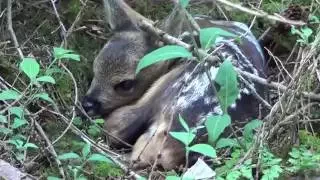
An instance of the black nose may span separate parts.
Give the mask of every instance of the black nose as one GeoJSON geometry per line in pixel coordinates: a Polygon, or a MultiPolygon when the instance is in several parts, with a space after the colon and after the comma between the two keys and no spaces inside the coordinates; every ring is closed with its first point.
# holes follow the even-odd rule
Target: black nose
{"type": "Polygon", "coordinates": [[[88,96],[85,96],[82,102],[82,106],[85,111],[90,115],[91,114],[97,114],[97,112],[99,112],[101,105],[99,101],[95,99],[88,96]]]}

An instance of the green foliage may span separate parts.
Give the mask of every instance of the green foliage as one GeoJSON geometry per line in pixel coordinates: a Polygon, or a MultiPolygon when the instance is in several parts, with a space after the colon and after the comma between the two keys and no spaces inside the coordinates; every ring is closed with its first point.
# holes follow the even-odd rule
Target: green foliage
{"type": "Polygon", "coordinates": [[[180,180],[182,179],[178,176],[166,176],[166,180],[180,180]]]}
{"type": "Polygon", "coordinates": [[[223,177],[224,177],[229,173],[230,169],[232,169],[237,163],[240,160],[241,156],[241,150],[239,149],[234,149],[232,153],[231,154],[231,159],[227,160],[226,160],[224,165],[215,169],[217,174],[218,174],[218,176],[222,178],[223,177]]]}
{"type": "Polygon", "coordinates": [[[253,140],[254,135],[253,132],[254,130],[262,125],[262,121],[258,120],[253,120],[251,121],[244,126],[244,130],[243,135],[246,141],[248,142],[252,142],[253,140]]]}
{"type": "Polygon", "coordinates": [[[1,91],[0,96],[0,101],[12,100],[16,100],[20,98],[21,98],[21,97],[20,93],[19,93],[14,90],[13,90],[7,89],[9,90],[5,90],[1,91]]]}
{"type": "Polygon", "coordinates": [[[78,54],[74,54],[72,50],[68,50],[61,48],[56,48],[58,47],[54,48],[54,57],[57,59],[68,59],[78,61],[80,61],[80,56],[78,54]]]}
{"type": "Polygon", "coordinates": [[[73,152],[68,152],[70,153],[65,153],[58,156],[58,159],[63,160],[75,159],[79,159],[81,157],[79,155],[73,152]]]}
{"type": "Polygon", "coordinates": [[[102,132],[100,126],[98,125],[102,125],[104,124],[104,120],[102,119],[96,119],[92,122],[94,123],[90,125],[87,131],[89,135],[93,136],[94,137],[98,137],[100,136],[102,132]]]}
{"type": "Polygon", "coordinates": [[[198,144],[191,146],[189,149],[190,151],[197,152],[201,154],[205,155],[212,158],[216,158],[216,152],[213,148],[213,147],[207,144],[198,144]]]}
{"type": "Polygon", "coordinates": [[[221,65],[219,68],[215,81],[219,86],[218,89],[218,96],[221,107],[224,113],[227,113],[227,109],[231,104],[235,103],[235,101],[239,94],[239,91],[237,78],[237,74],[233,67],[233,66],[230,60],[225,60],[221,65]]]}
{"type": "Polygon", "coordinates": [[[48,180],[61,180],[61,178],[56,177],[52,176],[48,176],[47,179],[48,180]]]}
{"type": "Polygon", "coordinates": [[[31,58],[24,58],[20,64],[20,69],[28,76],[31,81],[31,82],[36,80],[35,79],[39,73],[40,71],[40,66],[35,59],[31,58]]]}
{"type": "Polygon", "coordinates": [[[34,95],[34,99],[40,99],[46,101],[50,103],[54,103],[53,99],[51,99],[47,93],[39,93],[34,95]]]}
{"type": "Polygon", "coordinates": [[[101,177],[119,177],[123,175],[124,173],[120,168],[113,165],[113,164],[102,162],[97,162],[94,166],[93,173],[98,176],[101,177]]]}
{"type": "Polygon", "coordinates": [[[189,51],[184,48],[180,46],[172,45],[169,45],[162,47],[151,52],[144,56],[139,62],[137,66],[136,73],[138,73],[143,69],[149,66],[162,61],[171,60],[177,58],[188,58],[192,57],[192,55],[189,51]]]}
{"type": "Polygon", "coordinates": [[[299,133],[299,137],[301,144],[305,145],[307,147],[311,147],[314,151],[319,152],[320,152],[320,137],[318,136],[313,135],[307,131],[305,130],[300,130],[299,133]]]}
{"type": "Polygon", "coordinates": [[[0,123],[7,123],[7,119],[6,116],[0,114],[0,123]]]}
{"type": "Polygon", "coordinates": [[[219,37],[223,36],[232,37],[236,38],[235,37],[237,36],[233,34],[220,28],[211,27],[209,28],[205,28],[200,30],[200,43],[202,48],[206,50],[210,48],[212,47],[210,46],[217,44],[219,39],[219,37]]]}
{"type": "Polygon", "coordinates": [[[170,132],[169,134],[174,138],[178,140],[184,144],[186,146],[188,146],[194,139],[196,135],[190,132],[170,132]]]}
{"type": "Polygon", "coordinates": [[[303,45],[308,45],[310,42],[310,38],[313,33],[312,29],[308,27],[303,27],[299,29],[301,30],[296,29],[293,25],[290,32],[295,35],[295,34],[299,36],[299,39],[296,41],[303,45]]]}
{"type": "Polygon", "coordinates": [[[290,172],[295,173],[301,171],[307,170],[316,169],[320,168],[320,153],[313,153],[304,146],[301,146],[297,148],[293,148],[292,150],[289,154],[290,157],[288,161],[289,167],[285,170],[287,170],[290,172]]]}
{"type": "MultiPolygon", "coordinates": [[[[18,161],[25,162],[25,154],[28,152],[37,150],[39,148],[36,144],[29,142],[29,139],[23,134],[29,131],[30,113],[28,109],[31,104],[41,100],[48,102],[51,104],[55,104],[54,100],[50,97],[48,93],[44,91],[42,85],[45,83],[55,84],[56,82],[50,70],[58,69],[58,67],[55,63],[61,59],[69,59],[77,61],[80,61],[80,56],[73,53],[73,51],[60,48],[54,48],[54,54],[55,58],[51,64],[49,65],[47,70],[42,70],[39,63],[33,58],[23,58],[21,62],[18,65],[23,74],[28,78],[28,82],[27,86],[22,93],[17,89],[14,88],[0,91],[0,101],[10,101],[7,103],[15,102],[2,111],[0,115],[0,136],[8,146],[14,151],[8,152],[13,154],[18,161]],[[45,75],[41,75],[43,71],[45,75]]],[[[72,165],[68,166],[74,177],[74,179],[87,179],[81,172],[85,165],[87,166],[96,164],[98,162],[102,162],[113,163],[110,159],[104,155],[91,153],[91,146],[87,144],[83,147],[81,156],[74,152],[65,153],[58,156],[58,159],[63,160],[77,160],[71,162],[76,163],[80,161],[81,165],[72,165]]],[[[47,179],[56,179],[56,177],[52,176],[47,179]]],[[[101,123],[101,120],[96,120],[97,124],[101,123]]],[[[60,72],[65,72],[61,69],[59,69],[60,72]]]]}
{"type": "Polygon", "coordinates": [[[239,147],[239,144],[237,140],[236,139],[228,138],[221,138],[217,141],[216,145],[216,149],[219,149],[228,147],[230,148],[235,147],[239,147]]]}
{"type": "Polygon", "coordinates": [[[27,143],[23,140],[21,139],[15,139],[13,138],[9,140],[8,143],[14,145],[15,149],[16,150],[14,154],[16,158],[20,161],[24,161],[25,160],[24,157],[23,151],[27,150],[28,149],[38,149],[38,146],[34,145],[36,144],[31,143],[27,143]]]}
{"type": "Polygon", "coordinates": [[[180,3],[182,7],[186,8],[188,5],[190,0],[179,0],[179,4],[180,3]]]}
{"type": "Polygon", "coordinates": [[[205,124],[208,134],[208,136],[210,144],[214,144],[222,133],[223,133],[224,129],[231,124],[231,119],[229,115],[227,114],[225,114],[223,115],[209,116],[206,121],[205,124]]]}
{"type": "Polygon", "coordinates": [[[71,165],[70,163],[68,167],[73,174],[73,176],[75,179],[82,178],[87,178],[82,174],[80,173],[83,169],[86,164],[90,162],[91,163],[94,165],[99,165],[102,163],[107,163],[113,165],[113,161],[109,159],[110,158],[105,155],[96,153],[92,153],[91,155],[91,146],[89,143],[85,143],[87,144],[84,144],[82,149],[81,151],[81,155],[78,154],[74,152],[70,152],[62,154],[58,156],[58,159],[63,160],[76,160],[71,165]],[[80,165],[77,164],[80,162],[80,165]]]}
{"type": "Polygon", "coordinates": [[[113,163],[110,159],[103,155],[99,154],[93,154],[89,156],[87,160],[93,162],[102,162],[113,163]]]}
{"type": "Polygon", "coordinates": [[[278,179],[280,175],[281,172],[283,172],[283,168],[280,166],[281,164],[282,159],[278,158],[275,157],[272,153],[267,150],[267,148],[264,148],[262,151],[262,157],[261,162],[262,160],[261,166],[263,167],[261,167],[263,175],[262,178],[263,180],[267,180],[278,179]]]}
{"type": "Polygon", "coordinates": [[[196,136],[195,131],[197,130],[193,129],[190,129],[189,127],[183,118],[179,115],[179,119],[180,123],[184,128],[187,131],[185,132],[169,132],[170,135],[175,139],[176,139],[181,142],[185,145],[186,152],[186,156],[188,156],[189,152],[191,151],[199,153],[205,155],[209,157],[214,158],[216,157],[216,153],[215,149],[211,146],[207,144],[196,144],[190,147],[189,146],[196,136]]]}

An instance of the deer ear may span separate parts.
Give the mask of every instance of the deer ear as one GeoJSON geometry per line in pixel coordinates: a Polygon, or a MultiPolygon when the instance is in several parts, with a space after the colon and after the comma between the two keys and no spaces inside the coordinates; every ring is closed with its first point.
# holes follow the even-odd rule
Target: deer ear
{"type": "Polygon", "coordinates": [[[176,3],[175,8],[174,6],[173,10],[161,25],[161,29],[163,29],[163,30],[171,35],[176,37],[181,34],[184,29],[185,29],[187,21],[186,15],[183,9],[179,3],[176,3]]]}
{"type": "Polygon", "coordinates": [[[123,6],[123,4],[122,0],[104,0],[104,8],[106,16],[107,21],[110,26],[112,30],[118,30],[127,28],[134,27],[134,24],[132,20],[128,15],[123,6]]]}
{"type": "Polygon", "coordinates": [[[134,29],[138,28],[137,27],[137,22],[142,19],[147,19],[134,10],[129,6],[122,0],[104,0],[104,7],[107,21],[109,24],[112,30],[134,29]]]}

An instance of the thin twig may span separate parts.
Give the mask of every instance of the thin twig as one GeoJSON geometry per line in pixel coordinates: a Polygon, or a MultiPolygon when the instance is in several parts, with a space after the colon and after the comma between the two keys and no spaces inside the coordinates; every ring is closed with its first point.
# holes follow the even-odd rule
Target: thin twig
{"type": "Polygon", "coordinates": [[[16,36],[12,25],[12,2],[13,1],[9,0],[7,2],[7,19],[8,31],[9,31],[15,47],[16,48],[20,58],[23,59],[24,56],[23,55],[22,50],[21,50],[16,36]]]}
{"type": "MultiPolygon", "coordinates": [[[[34,122],[36,129],[40,134],[45,141],[48,147],[47,148],[50,154],[51,153],[54,157],[56,164],[57,162],[59,172],[61,176],[65,179],[65,175],[64,170],[63,170],[61,161],[57,158],[57,154],[51,142],[45,133],[42,128],[36,120],[30,117],[32,122],[34,122]]],[[[0,80],[4,82],[5,83],[5,87],[7,90],[7,86],[13,89],[16,89],[13,87],[8,83],[1,77],[0,80]]],[[[26,114],[32,114],[26,109],[25,108],[26,114]]],[[[5,102],[7,105],[8,107],[9,105],[9,104],[5,102]]],[[[19,101],[18,104],[19,102],[21,106],[21,104],[19,101]]]]}
{"type": "Polygon", "coordinates": [[[235,9],[237,9],[248,14],[255,15],[253,16],[265,18],[271,20],[277,21],[288,24],[302,26],[306,24],[305,22],[301,21],[296,21],[285,18],[277,14],[273,15],[269,15],[269,14],[265,12],[260,10],[260,11],[253,10],[242,6],[233,2],[232,2],[225,0],[213,0],[227,6],[229,6],[235,9]]]}
{"type": "Polygon", "coordinates": [[[36,121],[34,121],[37,131],[38,131],[45,141],[48,147],[49,153],[50,151],[52,155],[53,155],[56,162],[58,166],[59,172],[63,179],[65,179],[65,175],[64,171],[62,167],[63,167],[61,162],[58,158],[58,156],[51,142],[42,128],[40,124],[36,121]]]}
{"type": "Polygon", "coordinates": [[[61,65],[66,72],[67,70],[67,72],[71,78],[73,82],[75,94],[74,100],[74,104],[72,108],[72,117],[67,127],[59,137],[54,141],[53,140],[53,144],[54,144],[60,140],[67,132],[70,128],[73,123],[74,119],[76,116],[76,107],[75,107],[78,102],[78,92],[77,83],[71,71],[62,63],[61,64],[61,65]]]}
{"type": "Polygon", "coordinates": [[[61,33],[62,31],[63,40],[66,41],[66,35],[67,31],[63,23],[62,22],[62,21],[56,7],[55,2],[54,0],[51,0],[52,8],[53,6],[54,12],[55,14],[59,24],[62,29],[61,33]]]}

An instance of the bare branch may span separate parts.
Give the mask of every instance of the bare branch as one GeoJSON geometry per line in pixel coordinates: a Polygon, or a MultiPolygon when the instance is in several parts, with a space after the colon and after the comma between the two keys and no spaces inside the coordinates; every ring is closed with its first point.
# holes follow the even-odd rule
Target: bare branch
{"type": "Polygon", "coordinates": [[[22,59],[24,57],[21,49],[20,48],[17,38],[12,25],[12,2],[13,1],[9,0],[7,2],[7,21],[8,31],[9,31],[13,42],[15,47],[16,48],[20,58],[22,59]]]}
{"type": "Polygon", "coordinates": [[[302,26],[306,24],[306,23],[302,21],[298,21],[290,20],[281,16],[277,14],[273,15],[269,15],[269,14],[261,10],[258,11],[247,8],[233,2],[232,2],[225,0],[213,0],[227,6],[229,6],[235,9],[237,9],[241,11],[255,16],[258,17],[266,18],[267,19],[276,21],[288,24],[302,26]]]}

